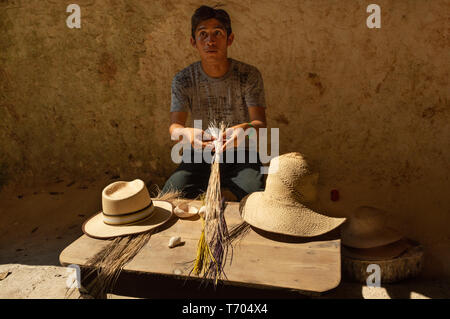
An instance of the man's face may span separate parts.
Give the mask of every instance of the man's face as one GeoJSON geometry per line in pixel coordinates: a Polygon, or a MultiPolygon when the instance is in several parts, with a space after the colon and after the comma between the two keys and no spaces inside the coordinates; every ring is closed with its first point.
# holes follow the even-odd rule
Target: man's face
{"type": "Polygon", "coordinates": [[[212,18],[201,22],[197,27],[195,34],[195,39],[190,38],[192,46],[197,49],[202,59],[210,62],[221,61],[225,60],[227,57],[227,49],[232,43],[234,38],[234,34],[230,34],[227,39],[226,28],[216,19],[212,18]]]}

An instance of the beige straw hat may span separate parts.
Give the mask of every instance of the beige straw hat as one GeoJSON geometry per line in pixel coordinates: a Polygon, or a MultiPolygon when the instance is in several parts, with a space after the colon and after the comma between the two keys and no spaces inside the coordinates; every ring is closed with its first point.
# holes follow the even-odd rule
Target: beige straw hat
{"type": "Polygon", "coordinates": [[[130,182],[118,181],[111,184],[104,188],[102,192],[102,211],[89,219],[83,224],[82,229],[84,233],[93,238],[103,239],[140,233],[145,232],[162,225],[171,218],[173,210],[172,204],[166,201],[162,201],[152,200],[144,182],[140,178],[130,182]]]}
{"type": "Polygon", "coordinates": [[[390,244],[400,240],[403,236],[395,230],[387,226],[387,213],[377,208],[367,206],[363,206],[358,208],[349,216],[348,220],[341,229],[342,244],[354,248],[372,248],[390,244]]]}
{"type": "Polygon", "coordinates": [[[318,173],[312,173],[307,163],[300,153],[289,153],[273,158],[270,163],[269,172],[266,183],[266,187],[264,192],[256,192],[246,196],[240,203],[240,210],[242,218],[249,224],[260,229],[271,232],[288,235],[303,237],[311,237],[320,235],[328,232],[334,229],[344,222],[346,218],[335,218],[323,215],[316,212],[306,206],[306,205],[316,200],[317,191],[318,173]]]}

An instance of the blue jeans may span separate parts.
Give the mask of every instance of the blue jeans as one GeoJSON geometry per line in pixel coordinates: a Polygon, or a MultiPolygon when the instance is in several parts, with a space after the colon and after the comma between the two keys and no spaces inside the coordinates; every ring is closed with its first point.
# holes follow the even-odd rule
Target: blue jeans
{"type": "MultiPolygon", "coordinates": [[[[227,152],[223,153],[223,160],[219,165],[221,184],[221,188],[226,188],[234,194],[239,201],[247,195],[253,192],[264,190],[264,176],[261,172],[262,164],[256,151],[243,150],[245,157],[245,163],[237,163],[238,158],[237,155],[238,151],[234,152],[233,163],[227,163],[231,159],[227,152]],[[251,163],[252,158],[256,158],[256,162],[251,163]]],[[[189,151],[188,159],[190,154],[190,164],[187,160],[182,162],[179,166],[166,182],[162,190],[162,194],[174,189],[183,192],[183,197],[188,198],[195,198],[202,193],[206,192],[211,169],[211,164],[202,159],[202,163],[194,163],[195,152],[189,151]]]]}

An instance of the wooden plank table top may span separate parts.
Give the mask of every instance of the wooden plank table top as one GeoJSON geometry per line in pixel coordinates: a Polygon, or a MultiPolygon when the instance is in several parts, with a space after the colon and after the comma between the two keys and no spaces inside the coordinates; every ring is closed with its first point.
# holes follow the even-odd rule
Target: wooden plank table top
{"type": "MultiPolygon", "coordinates": [[[[225,267],[226,279],[222,280],[226,283],[250,286],[264,286],[293,289],[305,292],[321,293],[337,287],[341,279],[341,264],[340,239],[336,236],[295,239],[263,232],[252,227],[249,233],[233,245],[233,257],[231,267],[229,261],[225,267]]],[[[201,221],[198,217],[187,219],[178,219],[175,215],[172,219],[151,237],[147,245],[139,252],[137,256],[124,267],[123,271],[165,275],[186,278],[189,274],[196,256],[198,242],[201,232],[201,221]],[[168,248],[169,239],[174,236],[180,236],[184,244],[174,248],[168,248]]],[[[86,262],[111,241],[105,240],[99,240],[83,235],[63,250],[60,256],[60,263],[64,266],[75,264],[86,267],[86,262]]],[[[242,222],[239,212],[239,203],[229,202],[225,210],[225,217],[229,228],[242,222]]],[[[200,202],[194,202],[199,208],[200,202]]],[[[193,273],[190,277],[197,277],[193,273]]]]}

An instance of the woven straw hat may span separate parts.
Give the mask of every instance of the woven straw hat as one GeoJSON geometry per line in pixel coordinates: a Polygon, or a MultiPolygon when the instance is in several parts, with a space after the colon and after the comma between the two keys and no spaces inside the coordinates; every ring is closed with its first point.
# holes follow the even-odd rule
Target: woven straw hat
{"type": "Polygon", "coordinates": [[[269,172],[267,179],[265,191],[261,192],[256,192],[246,196],[240,203],[240,210],[242,218],[249,224],[263,230],[280,234],[304,237],[311,237],[320,235],[328,232],[334,229],[344,222],[346,218],[335,218],[326,216],[318,213],[307,207],[307,204],[315,201],[317,193],[318,174],[311,172],[308,165],[300,153],[289,153],[273,158],[270,163],[269,172]]]}
{"type": "Polygon", "coordinates": [[[162,201],[152,200],[146,187],[144,182],[139,179],[129,182],[119,181],[111,184],[104,188],[102,192],[102,211],[89,219],[83,224],[82,229],[84,233],[91,237],[103,239],[141,233],[153,229],[165,223],[171,218],[173,209],[172,204],[166,201],[162,201]]]}
{"type": "Polygon", "coordinates": [[[387,245],[395,242],[401,239],[403,236],[393,229],[387,226],[387,213],[377,208],[367,206],[363,206],[356,209],[351,215],[341,229],[342,244],[354,248],[372,248],[387,245]]]}

